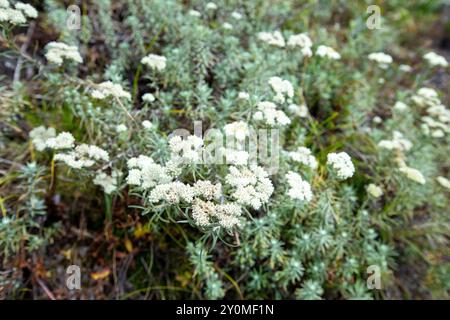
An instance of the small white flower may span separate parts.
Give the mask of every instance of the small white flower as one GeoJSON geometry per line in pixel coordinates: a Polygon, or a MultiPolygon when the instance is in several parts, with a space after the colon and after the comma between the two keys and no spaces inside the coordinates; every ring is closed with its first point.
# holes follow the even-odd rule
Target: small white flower
{"type": "Polygon", "coordinates": [[[372,119],[374,123],[379,124],[383,122],[382,118],[378,117],[380,116],[376,116],[372,119]]]}
{"type": "Polygon", "coordinates": [[[302,33],[302,34],[291,35],[288,40],[288,46],[293,47],[298,46],[303,48],[306,47],[312,47],[312,42],[311,40],[306,33],[302,33]]]}
{"type": "Polygon", "coordinates": [[[247,151],[241,150],[237,150],[230,148],[221,148],[219,151],[221,156],[225,156],[225,163],[229,165],[247,165],[249,160],[250,155],[247,151]]]}
{"type": "Polygon", "coordinates": [[[444,187],[445,188],[450,189],[450,180],[444,177],[440,176],[439,175],[436,179],[440,185],[444,187]]]}
{"type": "Polygon", "coordinates": [[[53,149],[69,149],[74,147],[74,142],[75,140],[71,133],[67,132],[63,132],[59,134],[56,137],[47,139],[46,143],[46,147],[53,149]]]}
{"type": "Polygon", "coordinates": [[[222,24],[222,28],[228,30],[232,30],[233,28],[234,27],[230,24],[231,23],[225,22],[222,24]]]}
{"type": "Polygon", "coordinates": [[[377,63],[378,63],[379,67],[383,69],[387,69],[389,65],[390,64],[394,61],[393,60],[392,56],[389,55],[382,52],[376,52],[368,55],[368,59],[377,63]]]}
{"type": "Polygon", "coordinates": [[[438,94],[434,89],[425,87],[423,87],[418,90],[416,94],[411,97],[412,101],[419,106],[424,107],[424,106],[433,107],[437,106],[441,104],[438,94]]]}
{"type": "Polygon", "coordinates": [[[146,130],[152,129],[153,125],[150,121],[146,120],[145,119],[142,123],[142,126],[146,129],[148,129],[146,130]]]}
{"type": "Polygon", "coordinates": [[[130,171],[129,169],[128,175],[126,180],[128,185],[135,185],[140,186],[141,184],[141,180],[142,176],[141,175],[141,171],[138,169],[131,169],[130,171]]]}
{"type": "Polygon", "coordinates": [[[316,169],[318,165],[318,163],[316,159],[312,154],[311,150],[305,147],[298,147],[297,151],[289,152],[288,151],[288,156],[294,161],[302,164],[312,169],[316,169]]]}
{"type": "Polygon", "coordinates": [[[9,20],[9,16],[6,10],[5,9],[0,7],[0,22],[5,22],[9,20]]]}
{"type": "Polygon", "coordinates": [[[433,67],[435,66],[439,66],[444,67],[444,68],[448,66],[448,63],[444,56],[439,55],[434,52],[429,52],[422,57],[427,61],[429,65],[433,67]]]}
{"type": "Polygon", "coordinates": [[[8,0],[0,0],[0,8],[9,8],[10,4],[9,4],[8,0]]]}
{"type": "Polygon", "coordinates": [[[123,132],[127,131],[128,128],[127,127],[125,124],[120,124],[116,126],[116,132],[120,133],[123,132]]]}
{"type": "Polygon", "coordinates": [[[340,180],[344,180],[348,178],[352,177],[355,171],[355,168],[351,160],[351,158],[348,154],[344,152],[338,153],[329,153],[327,156],[327,165],[330,165],[335,172],[337,176],[340,180]]]}
{"type": "Polygon", "coordinates": [[[23,3],[22,2],[18,2],[15,4],[15,8],[18,10],[22,11],[24,14],[26,16],[30,18],[37,18],[38,14],[38,12],[32,5],[23,3]]]}
{"type": "Polygon", "coordinates": [[[391,140],[382,140],[378,143],[378,147],[390,150],[409,151],[412,147],[413,146],[412,142],[404,138],[402,133],[398,131],[394,131],[393,134],[393,139],[391,140]]]}
{"type": "Polygon", "coordinates": [[[238,95],[238,99],[245,100],[249,100],[250,96],[247,92],[239,92],[238,95]]]}
{"type": "Polygon", "coordinates": [[[172,158],[176,158],[182,163],[198,163],[202,160],[203,142],[202,138],[192,135],[184,139],[180,136],[173,136],[169,141],[169,146],[171,150],[172,154],[172,158]]]}
{"type": "Polygon", "coordinates": [[[425,179],[423,175],[419,170],[405,166],[399,168],[400,172],[402,172],[407,178],[416,182],[420,184],[425,184],[425,179]]]}
{"type": "Polygon", "coordinates": [[[193,17],[200,17],[201,15],[201,13],[199,11],[191,9],[192,10],[189,10],[188,14],[193,17]]]}
{"type": "Polygon", "coordinates": [[[220,183],[214,184],[211,181],[207,180],[198,180],[193,186],[194,191],[197,197],[199,196],[207,200],[217,200],[221,197],[222,193],[222,186],[220,183]]]}
{"type": "Polygon", "coordinates": [[[288,106],[288,110],[293,114],[298,116],[302,118],[306,118],[308,116],[309,112],[309,111],[306,105],[305,104],[299,105],[295,104],[291,104],[288,106]]]}
{"type": "Polygon", "coordinates": [[[261,207],[262,204],[267,203],[274,190],[272,183],[268,177],[268,175],[263,168],[253,165],[248,168],[244,167],[240,168],[233,166],[229,168],[229,173],[225,178],[227,184],[234,188],[234,190],[231,195],[236,200],[238,204],[249,206],[257,210],[261,207]]]}
{"type": "Polygon", "coordinates": [[[317,49],[315,54],[321,57],[325,57],[334,60],[339,60],[341,57],[339,53],[337,51],[330,47],[322,45],[320,45],[317,49]]]}
{"type": "Polygon", "coordinates": [[[199,199],[195,199],[193,204],[192,211],[192,217],[197,225],[202,227],[206,227],[210,225],[215,222],[215,219],[219,225],[227,229],[240,225],[239,217],[242,212],[242,208],[235,204],[225,204],[217,205],[209,201],[205,202],[205,201],[199,199]]]}
{"type": "Polygon", "coordinates": [[[164,202],[171,204],[176,204],[181,202],[188,203],[192,203],[195,195],[195,190],[190,186],[182,183],[178,181],[162,184],[157,185],[151,192],[149,197],[149,201],[153,203],[164,202]]]}
{"type": "Polygon", "coordinates": [[[262,101],[257,104],[258,111],[253,114],[253,119],[257,121],[265,120],[266,124],[271,126],[275,126],[279,125],[282,126],[287,125],[291,123],[291,121],[282,110],[277,110],[276,105],[272,102],[266,101],[262,101]]]}
{"type": "Polygon", "coordinates": [[[367,186],[367,190],[368,194],[369,194],[375,198],[378,198],[382,196],[383,194],[383,190],[378,186],[372,183],[367,186]]]}
{"type": "Polygon", "coordinates": [[[298,200],[306,202],[310,202],[312,198],[312,193],[310,184],[307,181],[303,180],[299,174],[291,171],[289,171],[285,176],[285,177],[290,188],[288,192],[289,197],[295,200],[298,200]]]}
{"type": "Polygon", "coordinates": [[[211,10],[216,10],[218,8],[216,4],[212,2],[208,2],[206,5],[206,9],[211,10]]]}
{"type": "Polygon", "coordinates": [[[273,33],[265,32],[261,32],[257,34],[259,40],[265,42],[270,45],[281,47],[285,47],[285,41],[280,31],[274,31],[273,33]]]}
{"type": "Polygon", "coordinates": [[[150,103],[154,101],[155,101],[155,99],[154,95],[150,93],[147,93],[142,96],[142,101],[147,102],[145,103],[150,103]]]}
{"type": "Polygon", "coordinates": [[[403,64],[399,66],[399,69],[400,71],[408,73],[412,71],[412,67],[408,65],[403,64]]]}
{"type": "Polygon", "coordinates": [[[128,160],[127,164],[129,171],[127,179],[127,183],[131,185],[135,185],[139,186],[144,189],[152,188],[157,185],[163,183],[167,183],[172,180],[171,176],[168,174],[168,170],[164,167],[154,162],[152,158],[142,155],[128,160]]]}
{"type": "Polygon", "coordinates": [[[131,100],[131,94],[123,89],[121,85],[119,84],[115,84],[110,81],[106,81],[97,85],[95,89],[91,91],[91,96],[94,98],[102,100],[108,97],[112,96],[116,98],[123,98],[127,100],[131,100]]]}
{"type": "Polygon", "coordinates": [[[77,63],[82,63],[83,60],[76,46],[71,46],[61,42],[49,42],[46,46],[47,51],[45,55],[46,59],[51,63],[61,66],[64,60],[69,60],[73,61],[77,63]]]}
{"type": "Polygon", "coordinates": [[[141,59],[141,63],[148,66],[152,69],[157,69],[155,70],[161,71],[165,69],[166,67],[166,57],[158,55],[152,54],[150,54],[145,57],[141,59]]]}
{"type": "Polygon", "coordinates": [[[249,129],[247,123],[246,123],[242,121],[238,121],[226,125],[224,126],[224,130],[226,134],[227,137],[234,137],[239,141],[243,141],[249,134],[249,129]]]}
{"type": "Polygon", "coordinates": [[[232,12],[231,16],[235,19],[237,20],[241,20],[243,16],[242,15],[242,14],[236,11],[232,12]]]}
{"type": "Polygon", "coordinates": [[[7,21],[13,25],[18,25],[26,23],[26,18],[22,11],[13,9],[11,8],[7,8],[5,9],[1,9],[2,14],[0,18],[0,21],[7,21]]]}
{"type": "Polygon", "coordinates": [[[436,129],[438,130],[433,130],[431,134],[432,137],[435,138],[441,138],[445,136],[445,133],[440,129],[436,129]]]}
{"type": "Polygon", "coordinates": [[[279,77],[271,77],[268,82],[269,84],[275,92],[276,93],[275,100],[277,102],[283,103],[285,102],[285,98],[291,99],[294,95],[294,90],[293,86],[288,80],[284,80],[279,77]]]}
{"type": "Polygon", "coordinates": [[[97,185],[101,186],[106,194],[110,194],[116,190],[117,188],[117,173],[112,173],[114,174],[110,176],[103,172],[99,172],[95,177],[93,181],[94,184],[97,185]]]}
{"type": "Polygon", "coordinates": [[[393,109],[399,112],[403,112],[409,109],[408,104],[407,106],[404,102],[398,101],[397,101],[394,106],[393,109]]]}
{"type": "Polygon", "coordinates": [[[40,126],[30,131],[29,136],[37,151],[42,151],[47,147],[46,143],[48,139],[53,138],[56,136],[56,132],[54,128],[45,128],[44,126],[40,126]]]}
{"type": "Polygon", "coordinates": [[[288,40],[287,46],[292,47],[300,47],[302,55],[306,57],[311,57],[312,55],[312,42],[308,35],[304,33],[301,34],[291,35],[288,40]]]}

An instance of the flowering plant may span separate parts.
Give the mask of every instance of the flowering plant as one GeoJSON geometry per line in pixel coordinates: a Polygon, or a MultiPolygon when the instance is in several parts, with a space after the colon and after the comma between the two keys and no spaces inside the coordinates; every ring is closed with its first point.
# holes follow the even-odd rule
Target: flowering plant
{"type": "Polygon", "coordinates": [[[413,25],[418,34],[430,34],[430,25],[415,17],[439,21],[440,5],[390,4],[381,30],[366,29],[364,3],[320,6],[316,1],[211,1],[95,1],[88,4],[79,30],[67,29],[64,2],[48,0],[33,5],[11,0],[0,0],[0,19],[3,75],[0,79],[0,213],[0,255],[5,271],[0,273],[0,296],[23,298],[20,288],[30,285],[28,273],[36,280],[33,297],[126,298],[368,299],[379,298],[446,298],[449,289],[448,263],[441,251],[448,246],[449,189],[448,166],[450,112],[448,107],[448,50],[417,46],[414,37],[400,27],[413,25]],[[65,288],[63,265],[85,265],[84,288],[74,293],[65,288]],[[368,282],[370,267],[376,265],[383,288],[372,288],[368,282]],[[416,278],[423,279],[418,290],[409,283],[416,278]]]}

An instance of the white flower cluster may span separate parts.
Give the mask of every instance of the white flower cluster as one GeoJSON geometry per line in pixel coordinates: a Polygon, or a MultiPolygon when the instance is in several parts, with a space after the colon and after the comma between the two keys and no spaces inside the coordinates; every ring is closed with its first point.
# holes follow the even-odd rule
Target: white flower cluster
{"type": "Polygon", "coordinates": [[[152,190],[149,196],[150,202],[154,203],[165,202],[171,204],[177,204],[182,202],[188,204],[193,203],[194,199],[201,198],[209,201],[212,200],[216,200],[220,198],[222,193],[222,187],[220,183],[214,184],[209,181],[198,180],[193,186],[177,181],[159,184],[152,190]]]}
{"type": "Polygon", "coordinates": [[[355,168],[351,160],[351,158],[348,154],[344,152],[338,153],[329,153],[327,156],[327,165],[330,165],[335,172],[337,176],[340,180],[344,180],[348,178],[352,177],[355,171],[355,168]]]}
{"type": "Polygon", "coordinates": [[[8,22],[12,24],[12,25],[16,25],[23,24],[27,22],[27,18],[35,19],[38,15],[38,11],[34,7],[29,4],[26,4],[18,1],[15,5],[15,9],[11,8],[9,2],[6,0],[2,0],[0,3],[0,22],[8,22]]]}
{"type": "Polygon", "coordinates": [[[398,101],[394,104],[393,108],[395,111],[402,112],[407,111],[409,108],[409,106],[403,102],[399,101],[398,101]]]}
{"type": "Polygon", "coordinates": [[[393,60],[392,56],[389,55],[382,52],[375,52],[368,55],[368,59],[377,63],[378,63],[379,67],[383,69],[387,69],[389,65],[390,64],[394,61],[393,60]]]}
{"type": "Polygon", "coordinates": [[[168,173],[166,168],[154,162],[154,160],[147,156],[141,155],[137,157],[128,160],[127,165],[129,170],[128,175],[126,180],[129,185],[133,185],[138,186],[145,189],[151,188],[159,184],[163,183],[167,183],[172,181],[172,177],[168,173]]]}
{"type": "MultiPolygon", "coordinates": [[[[198,226],[206,227],[216,223],[223,227],[228,229],[239,225],[242,208],[238,205],[233,203],[225,204],[216,204],[212,201],[217,201],[221,199],[222,195],[222,186],[219,182],[215,184],[208,180],[198,180],[192,185],[186,184],[179,181],[172,181],[173,177],[169,172],[169,168],[158,165],[151,158],[142,155],[138,157],[129,159],[128,164],[129,171],[127,179],[127,183],[131,185],[135,185],[145,188],[153,188],[148,197],[149,202],[154,204],[163,203],[171,205],[178,204],[192,205],[192,217],[198,226]]],[[[102,174],[98,179],[97,184],[105,185],[111,189],[105,188],[105,192],[113,189],[113,184],[107,184],[113,181],[106,176],[102,174]]],[[[177,138],[176,145],[181,142],[177,138]]]]}
{"type": "Polygon", "coordinates": [[[436,179],[438,183],[442,186],[447,189],[450,189],[450,180],[444,177],[440,176],[439,175],[436,179]]]}
{"type": "Polygon", "coordinates": [[[106,194],[110,194],[116,190],[117,190],[117,179],[123,174],[119,171],[115,170],[114,169],[111,175],[109,175],[104,172],[98,172],[93,181],[94,184],[97,185],[101,186],[106,194]]]}
{"type": "MultiPolygon", "coordinates": [[[[24,15],[30,18],[37,18],[38,14],[38,12],[32,5],[20,2],[18,2],[15,4],[15,8],[18,10],[22,11],[24,15]]],[[[3,1],[6,2],[8,1],[3,1]]]]}
{"type": "Polygon", "coordinates": [[[115,127],[117,128],[115,128],[117,133],[119,133],[126,132],[128,129],[126,125],[124,124],[120,124],[115,127]]]}
{"type": "Polygon", "coordinates": [[[148,121],[150,120],[145,120],[142,122],[142,126],[146,129],[149,130],[153,128],[153,126],[152,122],[148,121]]]}
{"type": "Polygon", "coordinates": [[[288,156],[294,161],[302,164],[312,169],[316,169],[318,165],[318,163],[316,159],[312,154],[311,150],[309,148],[303,147],[297,147],[299,148],[295,151],[288,152],[288,156]]]}
{"type": "Polygon", "coordinates": [[[152,69],[157,69],[155,70],[161,71],[165,69],[166,67],[166,57],[154,54],[150,54],[141,59],[141,63],[145,65],[146,65],[152,69]]]}
{"type": "Polygon", "coordinates": [[[73,148],[75,140],[71,133],[67,132],[63,132],[54,137],[48,138],[45,143],[46,147],[52,149],[58,150],[59,149],[68,149],[73,148]]]}
{"type": "Polygon", "coordinates": [[[45,46],[47,51],[45,55],[46,59],[51,63],[61,66],[64,60],[69,60],[73,61],[77,63],[82,63],[83,60],[76,46],[71,46],[61,42],[56,42],[52,41],[45,46]]]}
{"type": "Polygon", "coordinates": [[[257,35],[259,40],[265,42],[270,45],[281,47],[285,47],[286,44],[284,39],[283,36],[280,31],[275,31],[271,33],[269,32],[259,32],[257,35]]]}
{"type": "Polygon", "coordinates": [[[444,68],[448,66],[448,63],[444,56],[439,55],[434,52],[429,52],[422,57],[427,61],[429,65],[433,67],[435,66],[439,66],[444,67],[444,68]]]}
{"type": "Polygon", "coordinates": [[[201,13],[199,11],[191,9],[191,10],[188,11],[188,14],[193,17],[197,17],[195,18],[201,17],[201,13]]]}
{"type": "Polygon", "coordinates": [[[450,133],[450,111],[442,103],[436,91],[430,88],[422,88],[412,97],[412,101],[416,104],[421,107],[427,107],[426,111],[428,115],[421,117],[422,124],[421,126],[424,133],[431,136],[435,138],[440,138],[445,137],[446,134],[450,133]]]}
{"type": "Polygon", "coordinates": [[[240,12],[234,11],[231,13],[231,17],[236,20],[240,20],[244,17],[243,16],[240,12]]]}
{"type": "Polygon", "coordinates": [[[372,183],[368,185],[366,189],[369,195],[370,195],[375,198],[378,198],[382,196],[383,194],[383,190],[378,186],[372,183]]]}
{"type": "Polygon", "coordinates": [[[275,100],[275,101],[280,103],[284,103],[287,97],[290,101],[293,98],[294,94],[294,90],[293,86],[288,80],[284,80],[279,77],[271,77],[268,82],[269,84],[275,92],[276,93],[275,100]]]}
{"type": "Polygon", "coordinates": [[[290,47],[300,47],[302,55],[306,57],[311,57],[313,53],[311,49],[312,45],[312,41],[311,40],[306,33],[300,33],[302,34],[291,35],[288,39],[288,43],[286,44],[290,47]]]}
{"type": "Polygon", "coordinates": [[[416,95],[412,95],[412,101],[419,106],[423,107],[428,106],[430,107],[433,106],[441,104],[438,94],[434,89],[425,87],[422,87],[417,91],[416,95]]]}
{"type": "Polygon", "coordinates": [[[216,221],[221,226],[227,229],[230,229],[236,226],[240,226],[240,222],[239,218],[242,213],[242,209],[240,206],[233,203],[225,204],[215,204],[210,201],[204,201],[200,199],[195,199],[192,209],[192,216],[196,224],[200,226],[205,227],[209,226],[216,221]]]}
{"type": "Polygon", "coordinates": [[[154,101],[155,101],[155,99],[154,95],[150,93],[147,93],[142,96],[142,101],[146,103],[150,103],[154,101]]]}
{"type": "Polygon", "coordinates": [[[43,125],[30,131],[30,138],[37,151],[42,151],[47,148],[55,150],[66,150],[66,153],[57,153],[54,157],[55,161],[62,161],[72,168],[79,169],[86,167],[90,167],[94,165],[96,161],[102,161],[109,162],[109,157],[108,152],[96,146],[92,145],[82,144],[74,148],[75,144],[75,140],[71,133],[67,132],[63,132],[57,135],[54,128],[45,128],[43,125]]]}
{"type": "Polygon", "coordinates": [[[302,178],[299,174],[295,172],[289,171],[285,176],[288,184],[290,188],[288,192],[289,197],[295,200],[298,200],[306,202],[310,202],[312,198],[312,193],[310,184],[306,181],[302,179],[302,178]]]}
{"type": "Polygon", "coordinates": [[[405,166],[400,166],[399,171],[404,174],[407,178],[420,184],[425,184],[425,178],[422,173],[418,170],[404,165],[405,166]]]}
{"type": "Polygon", "coordinates": [[[153,203],[164,202],[171,204],[177,204],[181,202],[188,203],[192,203],[193,199],[195,195],[194,190],[188,185],[178,181],[174,181],[176,182],[172,182],[156,185],[155,187],[151,192],[149,196],[149,201],[153,203]]]}
{"type": "Polygon", "coordinates": [[[382,140],[378,143],[378,147],[390,150],[407,151],[411,149],[413,145],[412,142],[404,138],[402,133],[398,131],[394,131],[393,134],[393,139],[391,140],[382,140]]]}
{"type": "Polygon", "coordinates": [[[172,159],[179,163],[199,163],[202,159],[203,143],[203,139],[197,136],[193,135],[187,137],[183,139],[180,135],[174,135],[169,141],[169,146],[172,153],[172,159]]]}
{"type": "Polygon", "coordinates": [[[253,119],[257,121],[265,121],[267,125],[274,126],[283,126],[287,125],[291,123],[291,121],[282,110],[277,110],[277,106],[273,102],[265,101],[260,101],[257,106],[258,111],[254,112],[253,119]]]}
{"type": "Polygon", "coordinates": [[[48,139],[53,138],[56,136],[56,130],[53,128],[47,128],[43,126],[40,126],[30,131],[29,135],[33,144],[35,147],[37,151],[42,151],[47,147],[46,143],[48,139]]]}
{"type": "Polygon", "coordinates": [[[408,73],[412,71],[412,67],[408,65],[402,64],[399,67],[399,69],[400,71],[408,73]]]}
{"type": "Polygon", "coordinates": [[[306,105],[304,104],[300,105],[294,104],[290,104],[288,107],[289,112],[302,118],[306,118],[308,116],[309,112],[309,111],[306,105]]]}
{"type": "Polygon", "coordinates": [[[250,156],[248,152],[243,150],[237,150],[235,149],[222,147],[219,151],[220,153],[220,157],[225,157],[225,163],[231,165],[247,165],[249,161],[250,156]]]}
{"type": "Polygon", "coordinates": [[[107,162],[109,161],[109,157],[108,153],[104,150],[98,147],[93,145],[81,144],[71,151],[64,153],[59,153],[54,156],[55,161],[59,161],[63,162],[70,167],[75,169],[79,169],[93,166],[96,161],[102,161],[107,162]]]}
{"type": "Polygon", "coordinates": [[[334,60],[339,60],[341,57],[339,53],[337,51],[330,47],[322,45],[321,45],[317,48],[316,53],[316,55],[334,60]]]}
{"type": "Polygon", "coordinates": [[[131,94],[123,89],[121,85],[119,84],[114,84],[114,83],[110,81],[106,81],[101,83],[97,85],[95,89],[91,91],[91,95],[93,98],[102,100],[108,97],[112,96],[116,98],[123,98],[129,100],[131,99],[131,94]]]}
{"type": "Polygon", "coordinates": [[[237,121],[232,123],[224,125],[224,130],[227,137],[233,137],[237,139],[239,141],[244,141],[249,134],[249,129],[248,124],[242,121],[237,121]]]}
{"type": "Polygon", "coordinates": [[[261,167],[253,165],[248,168],[244,167],[239,168],[234,166],[230,167],[229,172],[225,178],[227,184],[235,188],[231,195],[235,199],[238,204],[253,207],[256,211],[260,208],[262,204],[267,203],[274,190],[272,183],[268,177],[267,172],[261,167]]]}
{"type": "Polygon", "coordinates": [[[217,10],[218,6],[214,3],[212,2],[208,2],[205,7],[208,10],[217,10]]]}
{"type": "Polygon", "coordinates": [[[249,100],[250,98],[250,97],[249,93],[242,91],[243,92],[239,92],[238,95],[238,99],[243,100],[249,100]]]}
{"type": "Polygon", "coordinates": [[[226,30],[231,30],[233,29],[233,25],[229,24],[231,23],[225,22],[222,24],[222,28],[226,30]]]}

